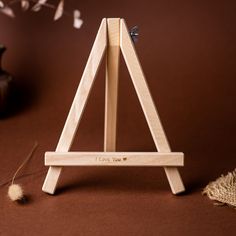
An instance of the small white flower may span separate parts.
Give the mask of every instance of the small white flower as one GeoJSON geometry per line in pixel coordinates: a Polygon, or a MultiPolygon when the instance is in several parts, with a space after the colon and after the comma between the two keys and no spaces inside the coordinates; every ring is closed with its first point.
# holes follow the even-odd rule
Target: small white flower
{"type": "Polygon", "coordinates": [[[83,20],[81,18],[80,20],[80,15],[81,15],[79,10],[74,10],[74,22],[73,26],[77,29],[81,28],[82,24],[83,24],[83,20]]]}

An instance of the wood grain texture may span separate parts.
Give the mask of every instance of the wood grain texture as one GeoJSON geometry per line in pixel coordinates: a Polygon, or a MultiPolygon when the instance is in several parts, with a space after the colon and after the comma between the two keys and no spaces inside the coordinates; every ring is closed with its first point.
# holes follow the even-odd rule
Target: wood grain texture
{"type": "Polygon", "coordinates": [[[183,166],[184,162],[183,153],[174,153],[146,152],[66,152],[62,153],[58,152],[46,152],[45,157],[45,165],[56,166],[183,166]]]}
{"type": "MultiPolygon", "coordinates": [[[[142,70],[141,65],[136,54],[132,41],[129,34],[124,20],[122,18],[120,21],[121,32],[120,33],[120,47],[133,83],[138,97],[148,124],[151,133],[158,151],[163,152],[169,152],[171,151],[165,134],[155,106],[148,87],[144,74],[142,70]]],[[[177,168],[169,167],[171,168],[164,168],[172,191],[175,194],[182,192],[185,190],[183,183],[177,168]]]]}
{"type": "MultiPolygon", "coordinates": [[[[81,118],[94,81],[103,56],[106,48],[107,42],[107,30],[106,19],[103,19],[90,54],[84,71],[78,88],[75,96],[70,110],[64,127],[57,146],[56,152],[66,152],[69,150],[72,143],[78,126],[81,118]]],[[[54,193],[61,171],[61,167],[50,167],[43,185],[42,190],[45,192],[52,194],[54,193]]]]}
{"type": "Polygon", "coordinates": [[[118,78],[120,47],[120,18],[111,18],[107,20],[107,31],[108,39],[106,59],[106,87],[105,92],[106,90],[105,97],[105,115],[104,136],[104,151],[115,151],[116,147],[116,138],[117,116],[117,110],[118,88],[118,78]]]}

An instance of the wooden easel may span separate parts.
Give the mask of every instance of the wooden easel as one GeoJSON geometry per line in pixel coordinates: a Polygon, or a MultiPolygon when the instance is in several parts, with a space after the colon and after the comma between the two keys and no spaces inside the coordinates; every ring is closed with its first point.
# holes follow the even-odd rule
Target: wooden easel
{"type": "Polygon", "coordinates": [[[102,21],[84,71],[78,88],[69,113],[55,152],[45,152],[45,165],[50,167],[43,185],[42,190],[53,195],[63,166],[163,166],[169,182],[172,192],[175,194],[185,191],[184,186],[177,168],[177,166],[183,166],[183,153],[171,152],[169,145],[157,112],[149,90],[139,61],[137,56],[129,33],[124,20],[119,18],[109,18],[102,21]],[[115,152],[116,148],[116,129],[118,82],[118,71],[120,48],[123,55],[144,113],[155,144],[158,152],[115,152]],[[69,152],[74,137],[85,107],[87,100],[105,51],[106,51],[106,85],[105,108],[105,117],[104,152],[69,152]]]}

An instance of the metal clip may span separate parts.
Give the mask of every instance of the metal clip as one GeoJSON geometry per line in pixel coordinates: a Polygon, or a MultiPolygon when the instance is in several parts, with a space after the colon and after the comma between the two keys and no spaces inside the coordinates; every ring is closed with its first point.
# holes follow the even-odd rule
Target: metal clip
{"type": "Polygon", "coordinates": [[[135,26],[131,28],[129,32],[132,40],[135,44],[138,40],[139,32],[139,30],[138,26],[135,26]]]}

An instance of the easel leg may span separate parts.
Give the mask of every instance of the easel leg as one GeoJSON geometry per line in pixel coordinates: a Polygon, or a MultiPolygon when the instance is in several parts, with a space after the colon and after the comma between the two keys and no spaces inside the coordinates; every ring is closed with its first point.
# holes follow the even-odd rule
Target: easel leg
{"type": "MultiPolygon", "coordinates": [[[[89,57],[83,74],[73,102],[68,116],[60,138],[59,142],[56,149],[56,152],[66,152],[69,150],[74,138],[75,133],[79,124],[81,118],[89,95],[94,81],[107,44],[107,26],[106,19],[103,19],[89,57]]],[[[43,185],[42,190],[47,193],[54,194],[56,187],[58,181],[60,176],[61,171],[62,167],[50,167],[43,185]]]]}
{"type": "MultiPolygon", "coordinates": [[[[140,102],[145,116],[147,121],[154,141],[158,151],[161,152],[170,152],[170,148],[163,128],[154,104],[140,64],[137,56],[132,42],[129,34],[127,28],[123,19],[121,19],[120,22],[121,26],[121,30],[120,35],[121,36],[120,41],[121,50],[123,55],[131,77],[133,83],[140,102]]],[[[172,192],[175,194],[182,192],[185,190],[183,183],[177,168],[173,167],[166,167],[165,170],[172,192]]]]}
{"type": "Polygon", "coordinates": [[[118,86],[118,77],[119,61],[120,49],[119,45],[120,35],[120,18],[112,18],[107,20],[107,24],[108,28],[107,27],[108,39],[107,53],[106,64],[106,83],[105,106],[105,115],[104,138],[104,151],[108,152],[109,151],[116,151],[116,136],[117,114],[117,108],[118,86]]]}

